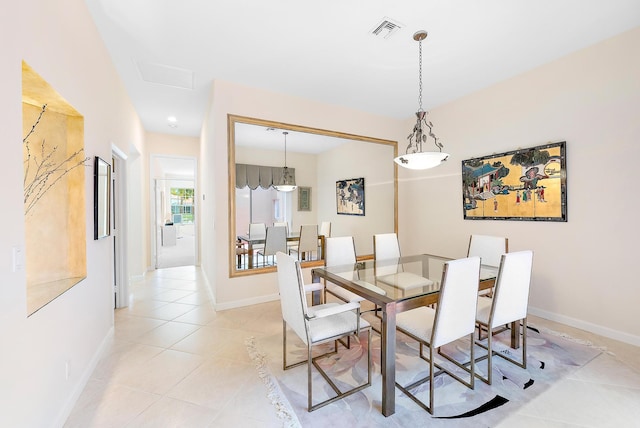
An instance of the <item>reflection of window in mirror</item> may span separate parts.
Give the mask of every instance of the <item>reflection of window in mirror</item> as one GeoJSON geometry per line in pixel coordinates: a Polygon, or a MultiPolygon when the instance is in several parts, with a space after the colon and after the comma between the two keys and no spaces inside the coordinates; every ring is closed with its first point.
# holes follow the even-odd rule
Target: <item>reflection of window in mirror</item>
{"type": "Polygon", "coordinates": [[[248,227],[250,223],[264,223],[269,226],[276,222],[290,221],[291,215],[291,203],[289,194],[275,191],[273,188],[265,189],[259,187],[254,190],[245,187],[241,189],[236,189],[236,235],[239,236],[248,234],[248,227]]]}

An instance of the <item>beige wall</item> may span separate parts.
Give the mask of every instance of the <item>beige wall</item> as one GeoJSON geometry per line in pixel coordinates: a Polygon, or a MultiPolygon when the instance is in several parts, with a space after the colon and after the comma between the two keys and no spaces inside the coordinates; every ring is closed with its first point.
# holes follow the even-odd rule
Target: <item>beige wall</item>
{"type": "MultiPolygon", "coordinates": [[[[25,249],[25,233],[22,200],[22,162],[21,63],[23,59],[84,116],[84,142],[86,155],[110,159],[112,145],[120,147],[125,154],[143,150],[143,133],[137,117],[98,34],[83,0],[22,0],[4,8],[0,18],[0,34],[6,42],[0,61],[0,116],[4,119],[0,142],[4,162],[0,172],[0,180],[3,184],[0,242],[0,362],[0,425],[10,427],[38,427],[61,426],[95,365],[101,348],[111,336],[113,327],[112,238],[93,241],[93,166],[86,168],[84,184],[86,196],[84,205],[86,226],[87,277],[30,317],[26,317],[26,280],[24,268],[14,272],[12,268],[12,248],[25,249]],[[65,375],[67,363],[69,368],[69,379],[65,375]]],[[[140,170],[128,169],[128,174],[134,181],[140,170]]],[[[141,238],[133,234],[133,241],[141,238]]]]}
{"type": "Polygon", "coordinates": [[[202,217],[213,220],[202,225],[202,266],[206,277],[213,289],[217,300],[217,307],[221,309],[265,301],[278,298],[275,274],[264,274],[257,276],[229,278],[228,194],[229,188],[227,142],[227,114],[232,114],[304,126],[396,141],[404,136],[405,132],[401,121],[334,106],[312,102],[303,99],[247,87],[224,81],[215,81],[211,93],[211,105],[204,125],[201,142],[201,162],[208,167],[202,170],[201,180],[205,200],[202,205],[202,217]]]}
{"type": "Polygon", "coordinates": [[[318,186],[316,190],[318,202],[319,212],[319,221],[332,221],[332,236],[353,236],[357,255],[373,254],[373,234],[380,233],[394,232],[394,163],[388,161],[394,157],[394,147],[389,145],[365,142],[351,142],[320,156],[318,164],[318,186]],[[355,178],[363,177],[365,181],[365,216],[338,215],[336,203],[336,181],[355,178]]]}
{"type": "Polygon", "coordinates": [[[640,157],[640,58],[640,29],[636,29],[431,111],[431,117],[451,159],[443,166],[428,172],[400,171],[400,238],[405,252],[436,252],[455,257],[465,256],[469,234],[474,233],[508,236],[510,250],[532,249],[535,253],[530,308],[532,313],[632,343],[640,345],[640,326],[635,315],[640,297],[637,275],[632,268],[637,258],[640,229],[636,220],[638,203],[636,199],[635,177],[640,157]],[[568,223],[464,220],[461,204],[461,160],[558,141],[567,141],[568,223]]]}
{"type": "MultiPolygon", "coordinates": [[[[635,344],[640,344],[640,326],[632,315],[640,299],[640,289],[631,268],[640,238],[639,228],[632,218],[636,214],[632,176],[640,151],[637,143],[640,139],[640,57],[631,53],[640,51],[640,29],[636,29],[431,111],[430,117],[451,158],[445,165],[433,170],[420,172],[402,169],[399,174],[399,236],[403,253],[430,252],[456,257],[465,256],[470,233],[502,235],[509,237],[511,250],[531,249],[535,251],[535,263],[530,305],[532,313],[635,344]],[[461,160],[542,144],[567,140],[568,200],[568,222],[464,221],[461,203],[461,160]]],[[[205,273],[215,291],[219,309],[277,298],[274,274],[229,279],[228,270],[226,113],[235,114],[402,141],[413,124],[412,118],[400,123],[388,118],[376,118],[361,112],[345,112],[338,108],[218,81],[213,84],[211,106],[203,133],[202,163],[215,166],[203,176],[207,193],[215,194],[215,202],[206,208],[216,224],[205,232],[203,239],[212,243],[203,262],[205,273]]]]}

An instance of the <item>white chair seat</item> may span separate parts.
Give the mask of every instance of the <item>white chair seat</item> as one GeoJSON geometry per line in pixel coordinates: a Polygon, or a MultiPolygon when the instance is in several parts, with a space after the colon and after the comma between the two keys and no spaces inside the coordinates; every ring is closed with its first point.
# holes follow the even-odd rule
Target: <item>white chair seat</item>
{"type": "Polygon", "coordinates": [[[374,285],[368,282],[361,280],[352,281],[363,288],[366,288],[375,292],[382,295],[386,295],[386,291],[381,288],[374,285]]]}
{"type": "MultiPolygon", "coordinates": [[[[342,312],[331,316],[316,319],[312,318],[309,323],[310,331],[310,338],[313,343],[322,341],[336,336],[343,335],[345,331],[356,330],[358,325],[358,315],[353,312],[342,312]]],[[[314,306],[308,308],[309,316],[312,316],[320,311],[332,308],[338,309],[344,305],[337,303],[328,303],[314,306]]],[[[360,329],[368,328],[371,325],[365,320],[360,317],[360,329]]]]}
{"type": "Polygon", "coordinates": [[[391,285],[400,289],[405,290],[420,287],[431,286],[435,283],[429,279],[410,272],[397,272],[399,273],[385,275],[383,276],[377,277],[377,280],[387,284],[391,285]]]}
{"type": "Polygon", "coordinates": [[[419,338],[423,341],[428,343],[431,341],[431,337],[435,316],[435,310],[429,307],[421,307],[404,312],[398,313],[396,316],[396,322],[397,328],[405,331],[419,338]]]}
{"type": "MultiPolygon", "coordinates": [[[[333,284],[327,284],[327,289],[334,295],[344,301],[351,302],[361,302],[366,299],[356,294],[337,285],[333,284]]],[[[386,295],[386,291],[366,281],[358,280],[353,281],[353,282],[364,288],[369,289],[377,293],[382,295],[386,295]]]]}
{"type": "Polygon", "coordinates": [[[341,287],[334,284],[327,284],[327,290],[332,294],[342,300],[346,302],[361,302],[366,299],[360,296],[341,287]]]}

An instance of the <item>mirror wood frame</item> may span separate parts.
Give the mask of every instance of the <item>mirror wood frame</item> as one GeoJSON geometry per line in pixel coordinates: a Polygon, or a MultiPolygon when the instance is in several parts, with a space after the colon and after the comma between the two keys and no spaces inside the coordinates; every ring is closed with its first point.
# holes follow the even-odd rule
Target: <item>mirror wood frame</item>
{"type": "MultiPolygon", "coordinates": [[[[397,155],[398,145],[397,141],[387,140],[314,128],[242,116],[227,114],[228,138],[228,202],[229,210],[228,214],[229,246],[228,251],[229,277],[236,277],[274,272],[276,268],[272,266],[241,270],[236,269],[236,256],[235,252],[236,242],[236,226],[235,183],[236,179],[235,156],[235,124],[240,123],[293,131],[315,134],[370,143],[387,145],[393,147],[393,157],[388,160],[393,164],[393,160],[397,155]]],[[[394,165],[394,210],[393,214],[394,222],[394,233],[398,231],[398,167],[394,165]]],[[[303,262],[301,267],[306,268],[324,265],[324,260],[303,262]]],[[[359,260],[369,258],[373,255],[358,256],[359,260]]]]}

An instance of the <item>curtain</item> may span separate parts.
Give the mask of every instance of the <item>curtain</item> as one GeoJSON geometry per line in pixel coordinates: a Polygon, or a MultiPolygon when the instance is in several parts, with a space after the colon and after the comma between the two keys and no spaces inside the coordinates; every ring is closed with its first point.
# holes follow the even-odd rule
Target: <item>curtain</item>
{"type": "MultiPolygon", "coordinates": [[[[257,165],[241,164],[236,164],[236,188],[240,189],[248,186],[251,190],[255,190],[259,186],[265,189],[279,183],[282,176],[283,167],[273,167],[257,165]]],[[[295,180],[295,168],[288,168],[290,174],[295,180]]]]}

